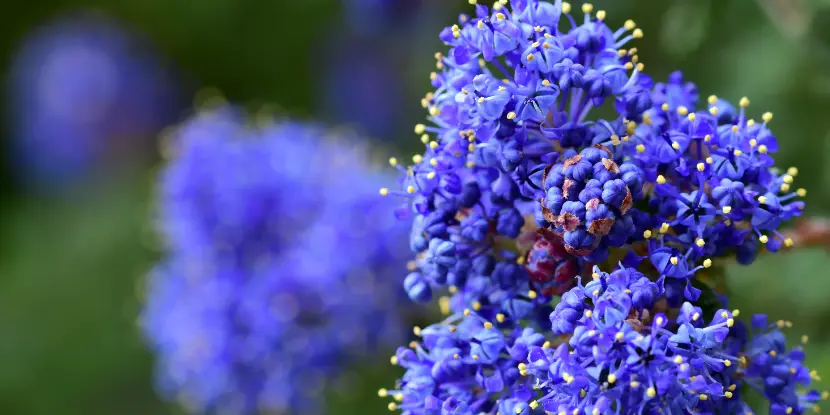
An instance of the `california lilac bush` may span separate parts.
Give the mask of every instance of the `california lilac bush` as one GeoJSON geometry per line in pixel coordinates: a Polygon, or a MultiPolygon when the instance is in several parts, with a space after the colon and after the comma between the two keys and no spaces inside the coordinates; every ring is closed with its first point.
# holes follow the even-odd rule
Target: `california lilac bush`
{"type": "Polygon", "coordinates": [[[734,260],[747,265],[762,251],[775,252],[794,243],[779,230],[782,223],[802,213],[804,190],[793,187],[797,169],[778,170],[773,161],[779,144],[770,129],[772,113],[753,120],[747,97],[731,103],[714,95],[702,100],[695,85],[678,72],[659,83],[647,76],[632,42],[644,35],[630,19],[619,29],[605,25],[606,13],[584,3],[579,10],[563,1],[499,0],[491,7],[481,5],[439,35],[449,49],[436,54],[436,72],[429,75],[434,89],[421,100],[430,122],[414,127],[426,147],[407,167],[390,160],[403,173],[398,189],[381,188],[381,194],[406,198],[397,215],[413,217],[410,244],[417,266],[403,281],[410,298],[425,303],[438,291],[446,320],[414,332],[421,340],[398,350],[391,362],[406,370],[394,387],[380,390],[380,396],[390,398],[389,408],[407,414],[752,414],[745,397],[754,393],[766,399],[771,414],[798,414],[817,409],[821,394],[807,388],[816,374],[805,367],[802,347],[789,347],[783,334],[790,323],[757,315],[746,325],[729,306],[718,264],[734,260]]]}
{"type": "Polygon", "coordinates": [[[394,206],[377,197],[376,188],[389,177],[364,166],[369,164],[364,150],[346,134],[337,134],[317,126],[285,121],[249,125],[241,113],[225,106],[203,111],[179,127],[168,142],[169,163],[159,177],[158,226],[166,242],[166,257],[150,274],[146,308],[141,317],[141,326],[157,356],[159,389],[166,397],[181,401],[190,411],[198,413],[324,413],[318,398],[322,387],[337,380],[344,370],[345,359],[383,345],[391,346],[402,338],[400,280],[387,279],[405,265],[405,227],[392,216],[394,206]]]}
{"type": "Polygon", "coordinates": [[[67,15],[38,29],[25,39],[12,64],[8,79],[7,114],[16,171],[21,181],[40,187],[60,185],[88,176],[106,163],[120,164],[152,147],[150,138],[178,115],[178,99],[170,74],[156,56],[150,53],[140,40],[114,21],[94,13],[67,15]]]}

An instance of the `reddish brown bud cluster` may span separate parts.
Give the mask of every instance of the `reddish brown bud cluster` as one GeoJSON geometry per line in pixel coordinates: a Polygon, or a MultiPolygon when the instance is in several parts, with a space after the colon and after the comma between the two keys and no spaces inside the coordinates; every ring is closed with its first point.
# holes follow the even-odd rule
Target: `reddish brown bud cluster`
{"type": "Polygon", "coordinates": [[[572,287],[579,272],[579,267],[577,258],[567,252],[562,237],[546,229],[539,229],[533,247],[527,252],[526,267],[532,281],[540,285],[542,293],[546,295],[561,295],[572,287]]]}

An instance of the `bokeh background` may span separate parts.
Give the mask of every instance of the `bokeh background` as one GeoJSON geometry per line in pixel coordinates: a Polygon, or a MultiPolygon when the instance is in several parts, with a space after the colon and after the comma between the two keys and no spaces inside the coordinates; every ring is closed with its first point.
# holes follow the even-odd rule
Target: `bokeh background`
{"type": "MultiPolygon", "coordinates": [[[[421,146],[411,128],[424,117],[418,101],[427,90],[434,52],[442,49],[436,33],[470,5],[461,0],[43,0],[6,6],[0,16],[0,66],[3,78],[0,185],[0,414],[176,414],[180,410],[156,397],[153,388],[152,359],[135,324],[141,305],[145,275],[160,254],[149,218],[159,161],[157,136],[165,129],[192,113],[194,104],[219,90],[229,100],[246,106],[355,129],[382,154],[405,156],[421,146]],[[27,52],[38,49],[38,37],[67,21],[84,28],[104,20],[111,30],[129,37],[128,45],[115,45],[132,63],[128,79],[149,82],[153,95],[139,85],[106,120],[125,120],[128,132],[118,128],[91,142],[96,149],[70,166],[54,152],[61,148],[77,149],[82,136],[56,127],[49,142],[27,143],[26,120],[43,128],[61,125],[51,118],[34,118],[27,111],[27,94],[34,94],[27,52]],[[140,125],[129,124],[147,113],[140,125]]],[[[606,9],[612,26],[632,17],[647,35],[636,44],[647,71],[659,80],[678,67],[697,83],[703,96],[714,93],[731,100],[749,95],[753,112],[774,111],[774,129],[781,143],[777,164],[799,166],[797,185],[808,189],[808,212],[816,217],[830,214],[830,0],[595,0],[597,9],[606,9]]],[[[830,371],[830,256],[820,247],[763,257],[752,266],[728,268],[734,305],[747,314],[760,311],[793,321],[792,338],[809,335],[808,363],[822,374],[830,371]]],[[[384,353],[374,360],[353,363],[363,381],[327,395],[334,414],[379,414],[388,412],[375,391],[396,378],[384,353]]],[[[101,78],[84,64],[57,63],[55,85],[71,84],[84,95],[83,84],[101,78]]]]}

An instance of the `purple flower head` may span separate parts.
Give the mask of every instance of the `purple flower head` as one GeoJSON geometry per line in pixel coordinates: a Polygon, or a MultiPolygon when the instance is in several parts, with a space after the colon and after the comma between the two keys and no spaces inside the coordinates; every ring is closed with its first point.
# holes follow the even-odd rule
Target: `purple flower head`
{"type": "Polygon", "coordinates": [[[170,144],[170,160],[160,179],[159,227],[167,242],[166,257],[153,273],[141,325],[157,358],[159,387],[168,398],[182,398],[193,412],[254,413],[261,411],[316,413],[322,410],[315,391],[344,374],[343,359],[392,343],[401,337],[399,304],[404,295],[398,279],[390,278],[404,266],[405,228],[391,215],[395,207],[377,195],[376,186],[387,178],[370,170],[362,151],[348,136],[332,141],[330,133],[320,127],[289,122],[269,122],[255,128],[244,124],[241,114],[227,107],[198,114],[177,129],[170,144]]]}
{"type": "Polygon", "coordinates": [[[14,157],[21,180],[38,187],[50,187],[89,177],[91,173],[109,164],[121,165],[150,148],[153,136],[167,123],[177,116],[177,96],[168,72],[140,43],[139,39],[126,31],[116,22],[95,14],[75,14],[50,23],[34,31],[21,46],[14,60],[7,80],[9,93],[6,97],[14,157]]]}

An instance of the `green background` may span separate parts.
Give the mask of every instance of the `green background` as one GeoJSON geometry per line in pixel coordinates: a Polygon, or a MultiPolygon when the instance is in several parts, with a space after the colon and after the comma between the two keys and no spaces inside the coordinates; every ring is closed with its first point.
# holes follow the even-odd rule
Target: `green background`
{"type": "MultiPolygon", "coordinates": [[[[176,409],[155,397],[152,387],[152,362],[134,323],[141,304],[142,277],[159,255],[148,223],[155,166],[118,172],[86,182],[61,197],[34,193],[14,181],[8,156],[2,162],[0,217],[0,414],[176,414],[176,409]]],[[[818,216],[830,214],[830,0],[679,0],[671,1],[595,1],[596,9],[606,9],[613,27],[632,17],[646,33],[637,45],[647,71],[660,80],[676,68],[698,83],[702,96],[714,93],[734,101],[746,94],[752,99],[751,112],[774,111],[773,128],[780,140],[779,165],[800,167],[796,185],[808,188],[808,213],[818,216]]],[[[162,56],[178,68],[185,79],[185,95],[202,86],[217,87],[230,100],[255,108],[267,102],[300,119],[322,116],[326,96],[318,93],[328,46],[343,40],[349,27],[343,22],[342,3],[331,0],[148,0],[72,1],[43,0],[6,5],[0,16],[0,68],[6,68],[27,32],[60,13],[89,6],[104,11],[152,39],[162,56]]],[[[830,372],[830,257],[820,248],[764,257],[751,267],[729,267],[729,283],[736,305],[746,316],[758,311],[793,321],[792,340],[809,334],[808,363],[821,373],[830,372]]],[[[368,39],[364,45],[405,69],[397,75],[409,94],[390,97],[407,109],[399,114],[400,134],[382,138],[384,151],[400,155],[419,148],[410,126],[424,118],[417,99],[429,89],[427,76],[433,64],[432,52],[443,49],[435,35],[442,26],[453,23],[456,12],[470,9],[464,0],[436,0],[433,15],[414,24],[417,33],[380,33],[386,39],[368,39]]],[[[388,368],[386,353],[374,361],[357,363],[363,381],[328,398],[336,402],[329,413],[386,414],[385,402],[374,396],[377,387],[390,385],[397,374],[388,368]]],[[[12,139],[4,127],[2,143],[12,139]]]]}

